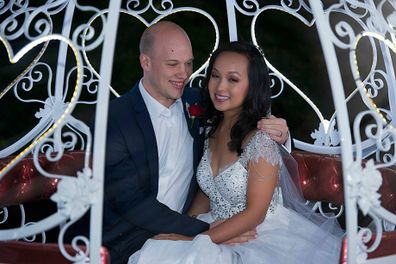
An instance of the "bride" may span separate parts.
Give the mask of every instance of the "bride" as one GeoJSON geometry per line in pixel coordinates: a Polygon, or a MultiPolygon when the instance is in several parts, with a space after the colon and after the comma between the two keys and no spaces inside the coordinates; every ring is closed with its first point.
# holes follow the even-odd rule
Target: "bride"
{"type": "Polygon", "coordinates": [[[238,42],[232,42],[215,51],[211,57],[204,86],[204,90],[207,100],[205,109],[208,120],[207,137],[203,156],[197,171],[196,177],[202,191],[198,193],[189,213],[211,224],[211,228],[195,237],[189,237],[176,234],[159,234],[145,243],[142,249],[131,256],[128,263],[214,263],[246,263],[250,264],[267,263],[275,264],[302,263],[338,263],[342,232],[335,220],[329,219],[312,212],[305,204],[300,192],[292,178],[297,176],[295,167],[285,165],[285,160],[292,160],[291,156],[275,143],[267,134],[256,129],[256,125],[264,113],[270,113],[270,91],[268,70],[261,52],[255,45],[238,42]],[[256,228],[256,238],[245,243],[224,244],[229,240],[256,228]]]}

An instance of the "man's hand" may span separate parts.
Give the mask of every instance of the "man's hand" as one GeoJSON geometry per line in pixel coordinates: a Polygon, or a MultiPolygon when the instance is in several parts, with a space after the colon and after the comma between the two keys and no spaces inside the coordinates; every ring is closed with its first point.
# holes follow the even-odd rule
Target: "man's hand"
{"type": "Polygon", "coordinates": [[[289,131],[286,120],[281,118],[276,118],[276,117],[272,115],[266,118],[262,118],[257,124],[257,128],[269,134],[270,137],[275,141],[280,144],[284,144],[288,138],[289,136],[289,131]]]}
{"type": "Polygon", "coordinates": [[[184,240],[188,241],[193,239],[193,237],[186,236],[178,234],[172,233],[168,233],[170,234],[159,234],[153,237],[152,239],[159,240],[184,240]]]}

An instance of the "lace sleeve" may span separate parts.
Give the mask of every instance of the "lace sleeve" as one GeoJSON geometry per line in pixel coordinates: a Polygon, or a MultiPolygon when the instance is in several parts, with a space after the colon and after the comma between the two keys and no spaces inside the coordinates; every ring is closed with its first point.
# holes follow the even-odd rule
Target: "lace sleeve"
{"type": "Polygon", "coordinates": [[[282,159],[280,153],[278,145],[264,132],[258,131],[250,140],[246,146],[241,157],[241,161],[246,169],[249,161],[253,161],[257,162],[261,159],[264,159],[273,166],[278,166],[280,167],[282,163],[282,159]]]}

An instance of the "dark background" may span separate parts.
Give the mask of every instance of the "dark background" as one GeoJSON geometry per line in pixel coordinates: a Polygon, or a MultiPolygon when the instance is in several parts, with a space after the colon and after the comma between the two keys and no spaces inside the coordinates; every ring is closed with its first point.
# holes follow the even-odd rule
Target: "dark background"
{"type": "MultiPolygon", "coordinates": [[[[297,19],[286,13],[278,11],[266,11],[260,15],[256,25],[256,31],[258,42],[262,48],[268,60],[310,97],[326,117],[331,115],[333,107],[329,83],[320,44],[315,27],[309,28],[297,19]]],[[[120,15],[111,85],[121,94],[129,90],[139,79],[142,73],[138,62],[138,40],[145,27],[137,18],[124,14],[120,15]]],[[[4,148],[17,140],[32,128],[39,121],[34,115],[42,105],[38,103],[23,103],[16,99],[12,89],[0,101],[0,149],[4,148]]],[[[273,100],[273,108],[272,112],[276,115],[287,119],[292,135],[296,138],[312,142],[309,135],[318,125],[318,120],[311,109],[303,101],[289,86],[285,86],[282,96],[273,100]]],[[[180,24],[187,32],[191,38],[195,58],[194,63],[194,69],[198,69],[205,61],[213,49],[215,34],[211,22],[205,17],[199,14],[190,12],[179,12],[165,18],[180,24]]],[[[0,92],[21,72],[25,69],[37,54],[42,45],[29,52],[21,61],[16,64],[9,63],[5,48],[1,45],[0,52],[0,92]]],[[[189,6],[200,8],[208,12],[217,22],[220,32],[220,44],[229,40],[225,1],[200,1],[196,0],[187,2],[189,6]]],[[[25,98],[37,98],[44,101],[47,96],[48,75],[44,74],[43,80],[35,84],[32,90],[28,92],[18,92],[25,98]]],[[[238,36],[240,40],[251,41],[250,32],[252,17],[237,13],[238,36]]],[[[47,62],[54,70],[56,66],[58,41],[51,41],[41,61],[47,62]]],[[[74,116],[86,122],[90,119],[94,111],[94,105],[79,105],[74,112],[74,116]]],[[[100,68],[101,45],[95,50],[87,53],[92,64],[98,73],[100,68]]],[[[93,13],[76,11],[73,23],[74,27],[87,21],[93,13]]],[[[53,16],[54,26],[54,32],[60,32],[62,23],[63,12],[57,16],[53,16]]],[[[25,37],[11,42],[15,53],[28,42],[25,37]]],[[[83,91],[80,99],[94,100],[95,96],[83,91]]],[[[95,1],[95,6],[102,8],[106,7],[108,1],[95,1]]],[[[153,12],[146,12],[145,17],[149,22],[157,15],[153,12]]],[[[68,56],[68,68],[75,65],[74,57],[68,56]]],[[[175,7],[186,5],[186,1],[173,1],[175,7]]],[[[54,86],[56,72],[52,72],[52,86],[54,86]]],[[[102,24],[94,22],[95,27],[100,31],[102,24]]],[[[79,1],[81,5],[94,3],[91,1],[79,1]]],[[[310,20],[310,14],[303,14],[310,20]]],[[[1,15],[1,22],[6,16],[1,15]]],[[[272,1],[261,1],[268,4],[272,1]]],[[[69,91],[74,87],[70,86],[69,91]]]]}

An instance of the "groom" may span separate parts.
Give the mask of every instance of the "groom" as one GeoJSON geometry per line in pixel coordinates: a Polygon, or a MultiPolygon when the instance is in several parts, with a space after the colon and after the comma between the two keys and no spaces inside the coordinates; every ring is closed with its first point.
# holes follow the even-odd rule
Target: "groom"
{"type": "MultiPolygon", "coordinates": [[[[104,208],[103,217],[103,243],[110,251],[112,263],[125,263],[130,255],[141,248],[146,240],[160,233],[176,233],[189,236],[193,236],[208,229],[208,224],[184,214],[191,204],[197,189],[197,184],[194,175],[203,150],[203,136],[199,118],[193,118],[193,114],[188,107],[199,103],[199,92],[191,88],[184,88],[192,72],[193,53],[190,41],[184,30],[172,22],[164,21],[157,23],[145,30],[140,41],[140,63],[143,70],[143,78],[128,92],[110,103],[106,151],[104,208]]],[[[286,140],[288,129],[283,119],[267,119],[264,125],[277,141],[282,143],[286,140]]]]}

